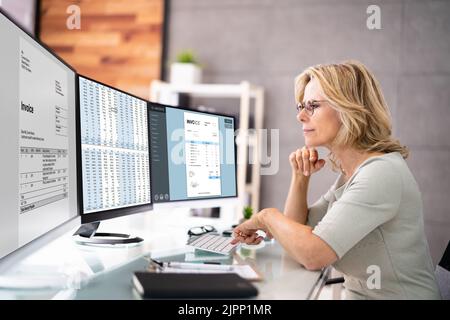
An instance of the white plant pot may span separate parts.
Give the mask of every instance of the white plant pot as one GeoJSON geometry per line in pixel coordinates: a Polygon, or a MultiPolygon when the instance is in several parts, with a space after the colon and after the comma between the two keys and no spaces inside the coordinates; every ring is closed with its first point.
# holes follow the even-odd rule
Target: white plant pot
{"type": "Polygon", "coordinates": [[[201,68],[194,64],[190,63],[174,63],[171,65],[170,78],[171,83],[178,84],[194,84],[201,83],[202,72],[201,68]]]}

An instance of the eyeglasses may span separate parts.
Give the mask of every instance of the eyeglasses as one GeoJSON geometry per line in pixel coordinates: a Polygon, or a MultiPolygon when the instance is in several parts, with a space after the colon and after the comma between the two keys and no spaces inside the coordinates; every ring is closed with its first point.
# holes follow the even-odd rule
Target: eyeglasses
{"type": "Polygon", "coordinates": [[[325,100],[312,100],[305,103],[299,102],[296,107],[298,113],[300,113],[304,108],[308,116],[312,116],[314,114],[314,110],[320,106],[319,102],[328,102],[325,100]]]}
{"type": "Polygon", "coordinates": [[[194,227],[189,229],[188,231],[188,235],[191,236],[197,236],[205,234],[211,232],[217,232],[217,231],[213,226],[209,225],[205,225],[205,226],[194,227]]]}

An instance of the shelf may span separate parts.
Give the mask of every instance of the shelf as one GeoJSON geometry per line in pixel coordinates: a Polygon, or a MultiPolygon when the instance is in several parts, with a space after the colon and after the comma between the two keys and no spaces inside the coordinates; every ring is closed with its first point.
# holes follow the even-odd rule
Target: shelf
{"type": "Polygon", "coordinates": [[[179,93],[187,93],[192,95],[196,97],[208,97],[231,98],[240,98],[247,88],[245,87],[247,83],[249,87],[250,98],[256,98],[259,90],[262,90],[262,88],[255,86],[251,85],[247,82],[243,82],[240,84],[196,84],[188,85],[172,84],[156,80],[152,82],[152,90],[166,90],[170,92],[179,93]],[[155,86],[160,88],[156,89],[154,88],[155,86]]]}

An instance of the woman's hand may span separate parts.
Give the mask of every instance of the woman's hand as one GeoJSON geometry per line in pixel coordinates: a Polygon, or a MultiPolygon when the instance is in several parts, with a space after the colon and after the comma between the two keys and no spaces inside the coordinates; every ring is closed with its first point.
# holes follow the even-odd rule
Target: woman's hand
{"type": "Polygon", "coordinates": [[[305,145],[302,149],[298,149],[290,154],[289,159],[290,164],[293,171],[296,175],[302,177],[306,176],[307,177],[318,171],[324,167],[325,163],[325,159],[318,159],[318,151],[314,148],[307,148],[305,145]]]}
{"type": "Polygon", "coordinates": [[[239,242],[244,243],[251,245],[256,245],[260,243],[264,238],[257,233],[258,230],[261,230],[265,232],[267,237],[272,238],[272,236],[265,225],[263,219],[264,215],[268,214],[272,211],[279,211],[274,208],[268,208],[262,210],[256,214],[250,219],[237,226],[233,231],[234,240],[230,243],[235,244],[239,242]]]}

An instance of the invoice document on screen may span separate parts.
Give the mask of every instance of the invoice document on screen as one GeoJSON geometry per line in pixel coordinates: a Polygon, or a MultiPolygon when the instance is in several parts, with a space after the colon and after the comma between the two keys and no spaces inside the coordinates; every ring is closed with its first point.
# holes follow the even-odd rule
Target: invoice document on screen
{"type": "Polygon", "coordinates": [[[186,168],[187,197],[211,196],[217,196],[221,195],[220,145],[219,124],[218,118],[214,116],[204,115],[188,112],[184,112],[186,168]]]}

